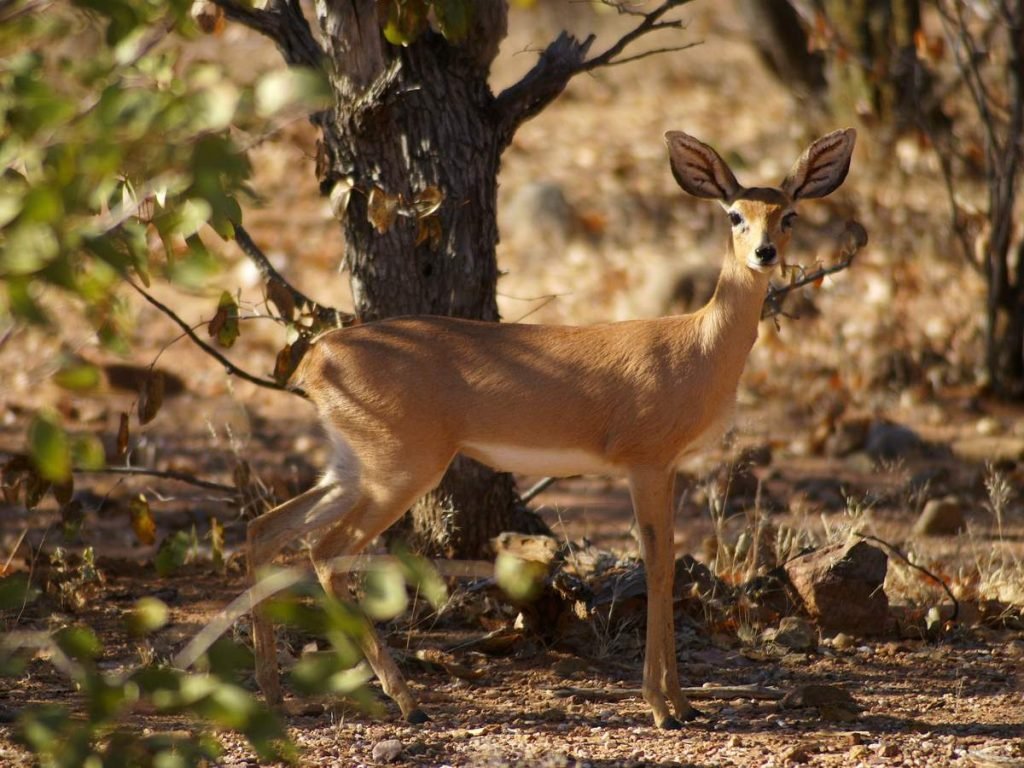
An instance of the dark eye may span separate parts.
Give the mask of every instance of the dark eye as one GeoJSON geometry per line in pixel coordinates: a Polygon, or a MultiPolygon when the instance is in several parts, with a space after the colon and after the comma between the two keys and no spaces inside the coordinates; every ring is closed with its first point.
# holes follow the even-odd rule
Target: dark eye
{"type": "Polygon", "coordinates": [[[789,212],[783,216],[781,223],[781,229],[786,230],[791,229],[798,215],[794,212],[789,212]]]}
{"type": "Polygon", "coordinates": [[[730,222],[733,227],[739,226],[743,221],[743,219],[741,215],[735,211],[728,211],[728,217],[730,222]]]}

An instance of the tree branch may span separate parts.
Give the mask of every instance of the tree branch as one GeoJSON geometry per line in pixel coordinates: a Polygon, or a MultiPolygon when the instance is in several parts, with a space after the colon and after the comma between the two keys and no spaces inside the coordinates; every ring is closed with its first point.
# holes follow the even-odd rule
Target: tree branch
{"type": "Polygon", "coordinates": [[[621,2],[607,2],[623,14],[639,17],[640,22],[602,53],[588,60],[587,55],[596,38],[593,34],[581,41],[564,31],[541,53],[538,62],[524,77],[497,96],[494,103],[502,136],[506,143],[510,142],[518,126],[539,113],[559,95],[575,75],[602,67],[634,61],[650,55],[689,48],[694,44],[665,48],[621,58],[621,54],[634,42],[652,32],[682,28],[682,21],[663,21],[664,14],[693,0],[664,0],[654,10],[645,13],[629,8],[621,2]]]}
{"type": "Polygon", "coordinates": [[[124,280],[149,303],[163,313],[179,326],[184,333],[201,349],[220,363],[229,375],[234,375],[258,386],[285,392],[307,398],[305,392],[299,388],[279,384],[275,381],[254,375],[238,367],[226,357],[199,337],[191,327],[172,310],[154,297],[129,278],[124,280]]]}
{"type": "Polygon", "coordinates": [[[325,53],[314,36],[298,0],[268,0],[264,9],[260,10],[250,6],[241,0],[213,0],[224,12],[227,19],[241,24],[271,39],[279,49],[289,66],[300,66],[322,69],[325,53]]]}
{"type": "Polygon", "coordinates": [[[782,309],[783,300],[790,292],[818,282],[828,276],[847,269],[860,249],[867,244],[868,239],[866,231],[860,223],[851,220],[847,222],[843,235],[840,258],[835,264],[802,274],[799,278],[783,286],[769,285],[762,310],[762,319],[767,319],[783,314],[782,309]]]}
{"type": "Polygon", "coordinates": [[[275,284],[286,291],[300,311],[304,310],[310,313],[318,326],[341,327],[352,325],[356,320],[355,315],[322,305],[308,297],[289,283],[276,269],[264,253],[255,243],[241,224],[234,223],[235,239],[239,247],[254,264],[268,284],[275,284]]]}
{"type": "Polygon", "coordinates": [[[237,495],[238,489],[234,487],[201,479],[189,474],[175,471],[157,470],[143,467],[121,466],[110,466],[97,469],[74,467],[73,472],[77,474],[108,474],[139,475],[174,480],[198,487],[237,495]]]}

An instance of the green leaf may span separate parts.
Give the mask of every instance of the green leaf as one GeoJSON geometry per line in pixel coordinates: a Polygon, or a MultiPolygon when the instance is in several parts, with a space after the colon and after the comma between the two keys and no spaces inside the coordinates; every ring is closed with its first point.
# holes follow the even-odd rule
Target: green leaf
{"type": "Polygon", "coordinates": [[[400,562],[404,578],[409,585],[425,597],[434,609],[440,609],[448,599],[447,585],[429,559],[410,553],[406,548],[396,547],[393,553],[400,562]]]}
{"type": "Polygon", "coordinates": [[[392,565],[388,565],[372,569],[367,573],[364,585],[364,597],[361,604],[368,616],[376,620],[389,620],[399,615],[406,609],[408,601],[405,582],[400,569],[392,565]]]}
{"type": "Polygon", "coordinates": [[[74,356],[66,356],[63,360],[59,369],[53,376],[54,382],[64,389],[81,392],[93,390],[98,386],[101,380],[99,369],[95,366],[84,361],[74,356]]]}
{"type": "Polygon", "coordinates": [[[324,72],[309,68],[292,67],[284,70],[275,70],[262,77],[255,87],[256,112],[265,118],[286,110],[299,110],[309,112],[314,112],[329,108],[333,102],[333,92],[324,72]]]}
{"type": "MultiPolygon", "coordinates": [[[[6,282],[8,305],[14,316],[35,325],[46,325],[49,321],[48,316],[35,299],[35,293],[32,289],[32,282],[25,277],[5,279],[0,282],[6,282]]],[[[2,262],[2,255],[0,255],[0,262],[2,262]]]]}
{"type": "MultiPolygon", "coordinates": [[[[32,707],[23,712],[19,718],[18,733],[20,740],[26,744],[37,754],[52,754],[59,747],[62,736],[71,722],[70,714],[64,706],[50,704],[41,706],[32,707]]],[[[60,763],[62,764],[73,765],[78,763],[60,763]]]]}
{"type": "Polygon", "coordinates": [[[213,318],[209,323],[208,332],[211,337],[215,338],[219,345],[229,349],[239,337],[239,310],[238,305],[233,296],[227,291],[223,291],[218,303],[218,308],[213,318]]]}
{"type": "Polygon", "coordinates": [[[548,567],[544,564],[539,562],[521,559],[505,552],[499,552],[495,562],[495,580],[499,587],[515,601],[520,602],[527,602],[533,600],[539,595],[548,572],[548,567]]]}
{"type": "Polygon", "coordinates": [[[185,531],[178,531],[165,538],[161,544],[154,560],[154,564],[158,574],[162,577],[169,576],[179,570],[186,562],[191,546],[191,539],[185,531]]]}
{"type": "Polygon", "coordinates": [[[22,202],[21,220],[39,223],[49,223],[58,221],[64,214],[62,198],[59,191],[48,186],[42,185],[29,188],[22,202]]]}
{"type": "Polygon", "coordinates": [[[0,252],[0,277],[29,275],[38,271],[58,257],[60,250],[60,243],[52,227],[46,223],[26,221],[19,222],[7,231],[3,248],[0,252]]]}
{"type": "Polygon", "coordinates": [[[93,661],[101,655],[103,648],[97,636],[91,629],[84,627],[65,627],[57,632],[54,636],[54,640],[59,648],[71,658],[80,661],[93,661]]]}
{"type": "Polygon", "coordinates": [[[210,218],[212,214],[211,204],[207,200],[200,198],[192,198],[187,200],[176,209],[174,216],[174,222],[171,229],[172,232],[186,238],[195,234],[210,218]]]}
{"type": "Polygon", "coordinates": [[[474,0],[433,0],[433,7],[439,31],[449,41],[453,43],[460,43],[465,40],[470,30],[473,18],[475,6],[474,0]]]}
{"type": "Polygon", "coordinates": [[[67,434],[51,415],[36,414],[30,425],[28,439],[29,453],[34,466],[43,479],[53,482],[63,482],[71,475],[71,457],[70,442],[67,434]]]}
{"type": "Polygon", "coordinates": [[[106,465],[106,456],[103,444],[99,437],[93,434],[81,434],[73,437],[71,443],[71,452],[74,467],[84,470],[96,470],[103,469],[106,465]]]}
{"type": "Polygon", "coordinates": [[[387,41],[395,45],[408,46],[418,38],[420,34],[426,30],[428,23],[428,5],[426,0],[386,0],[387,13],[384,23],[383,33],[387,41]]]}
{"type": "Polygon", "coordinates": [[[0,580],[0,611],[19,610],[25,605],[35,600],[40,592],[31,585],[28,575],[23,573],[16,573],[0,580]]]}
{"type": "Polygon", "coordinates": [[[162,601],[153,597],[143,597],[138,600],[125,618],[126,626],[130,634],[139,637],[151,634],[165,626],[169,620],[170,612],[168,606],[162,601]]]}
{"type": "Polygon", "coordinates": [[[292,669],[290,678],[297,691],[304,695],[320,695],[325,694],[346,695],[356,692],[373,678],[373,671],[364,665],[354,667],[348,664],[333,651],[324,651],[304,654],[292,669]]]}
{"type": "Polygon", "coordinates": [[[250,672],[254,667],[254,658],[251,650],[243,644],[234,642],[225,637],[220,637],[213,644],[207,652],[206,656],[209,669],[212,674],[224,680],[233,680],[237,678],[240,672],[250,672]]]}

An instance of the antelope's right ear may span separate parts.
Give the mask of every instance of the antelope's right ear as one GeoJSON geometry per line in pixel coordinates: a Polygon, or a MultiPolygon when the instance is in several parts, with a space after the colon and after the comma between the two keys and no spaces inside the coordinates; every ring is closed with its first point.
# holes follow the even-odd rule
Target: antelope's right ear
{"type": "Polygon", "coordinates": [[[729,167],[713,148],[681,131],[670,131],[665,134],[673,176],[683,190],[696,197],[719,200],[725,203],[731,203],[738,195],[742,189],[729,167]]]}

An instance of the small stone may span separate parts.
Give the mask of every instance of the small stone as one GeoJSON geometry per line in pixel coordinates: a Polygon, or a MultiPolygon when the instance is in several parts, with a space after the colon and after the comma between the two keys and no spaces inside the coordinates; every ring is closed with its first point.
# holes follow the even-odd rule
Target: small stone
{"type": "Polygon", "coordinates": [[[767,633],[767,639],[776,644],[794,651],[814,651],[817,647],[817,632],[814,626],[807,620],[799,617],[785,617],[780,622],[778,629],[767,633]]]}
{"type": "Polygon", "coordinates": [[[402,742],[396,739],[387,739],[374,744],[371,753],[372,759],[377,762],[389,763],[397,761],[403,752],[404,746],[402,742]]]}
{"type": "Polygon", "coordinates": [[[961,500],[954,496],[945,497],[928,501],[914,526],[914,533],[921,535],[952,535],[963,531],[966,526],[964,504],[961,500]]]}
{"type": "Polygon", "coordinates": [[[810,755],[806,745],[798,744],[783,753],[783,759],[788,762],[801,763],[807,763],[810,759],[810,755]]]}
{"type": "Polygon", "coordinates": [[[901,752],[897,745],[890,743],[885,743],[879,746],[878,754],[883,757],[891,758],[900,756],[901,752]]]}
{"type": "Polygon", "coordinates": [[[856,640],[851,635],[841,632],[832,637],[831,646],[836,650],[843,651],[853,649],[856,645],[856,640]]]}
{"type": "Polygon", "coordinates": [[[847,754],[851,761],[861,761],[871,757],[871,751],[865,744],[857,744],[852,747],[847,754]]]}
{"type": "Polygon", "coordinates": [[[984,416],[976,422],[975,429],[979,435],[988,436],[997,435],[1003,433],[1003,425],[999,420],[991,416],[984,416]]]}

